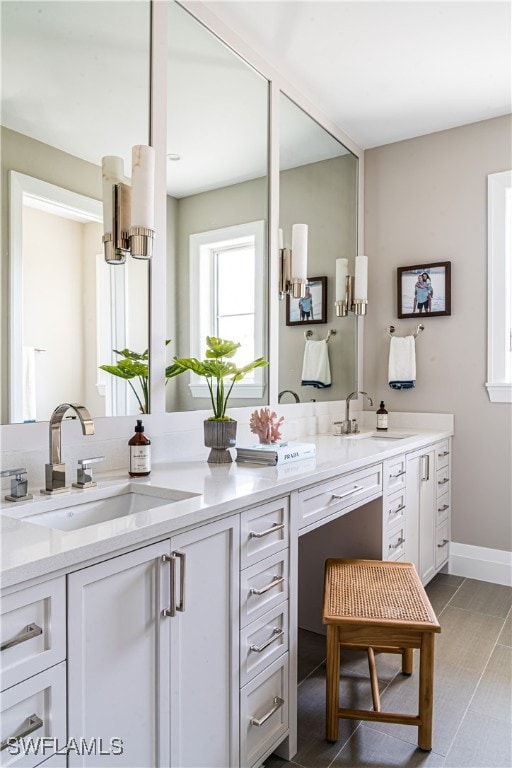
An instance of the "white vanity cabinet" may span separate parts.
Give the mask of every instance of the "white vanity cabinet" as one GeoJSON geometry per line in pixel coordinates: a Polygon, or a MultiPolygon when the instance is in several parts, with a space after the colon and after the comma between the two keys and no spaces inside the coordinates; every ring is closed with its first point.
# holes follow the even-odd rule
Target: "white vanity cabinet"
{"type": "Polygon", "coordinates": [[[106,766],[123,764],[123,768],[149,766],[224,768],[238,763],[238,660],[237,647],[238,579],[239,516],[235,515],[72,573],[68,577],[68,648],[69,736],[101,739],[103,754],[70,755],[69,765],[106,766]]]}

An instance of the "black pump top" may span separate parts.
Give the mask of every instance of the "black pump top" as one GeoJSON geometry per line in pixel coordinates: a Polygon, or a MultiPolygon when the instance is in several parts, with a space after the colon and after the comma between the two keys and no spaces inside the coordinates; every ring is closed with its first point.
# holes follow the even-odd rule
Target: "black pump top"
{"type": "Polygon", "coordinates": [[[135,428],[135,432],[144,432],[144,427],[142,423],[142,420],[138,419],[135,428]]]}
{"type": "Polygon", "coordinates": [[[381,401],[380,404],[380,408],[384,408],[385,406],[384,401],[381,401]]]}

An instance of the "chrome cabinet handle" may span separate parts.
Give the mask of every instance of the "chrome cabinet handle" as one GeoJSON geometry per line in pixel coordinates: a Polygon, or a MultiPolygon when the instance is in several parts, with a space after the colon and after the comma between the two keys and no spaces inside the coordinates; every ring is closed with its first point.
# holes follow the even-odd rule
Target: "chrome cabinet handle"
{"type": "Polygon", "coordinates": [[[449,482],[449,478],[444,478],[443,480],[439,481],[438,480],[438,485],[443,485],[449,482]]]}
{"type": "Polygon", "coordinates": [[[185,612],[185,589],[186,567],[186,553],[175,551],[171,555],[180,560],[180,601],[176,608],[177,611],[181,612],[185,612]]]}
{"type": "Polygon", "coordinates": [[[271,528],[270,528],[258,533],[259,532],[249,531],[249,538],[261,538],[265,536],[280,530],[284,529],[285,525],[284,523],[278,524],[279,523],[274,523],[271,528]]]}
{"type": "Polygon", "coordinates": [[[283,699],[276,695],[273,700],[273,705],[271,709],[263,717],[259,719],[255,718],[250,718],[250,724],[259,727],[263,725],[281,706],[285,703],[283,699]]]}
{"type": "Polygon", "coordinates": [[[43,631],[41,627],[34,623],[31,623],[26,626],[21,634],[12,639],[3,642],[0,647],[0,651],[3,651],[9,648],[31,639],[42,634],[43,631]]]}
{"type": "Polygon", "coordinates": [[[391,474],[389,475],[389,479],[393,479],[398,478],[406,474],[406,470],[401,470],[403,471],[400,471],[396,474],[391,474]]]}
{"type": "Polygon", "coordinates": [[[176,571],[176,559],[174,555],[164,554],[162,557],[162,563],[170,562],[170,608],[162,609],[162,615],[166,617],[172,617],[176,616],[176,597],[175,593],[176,571]]]}
{"type": "Polygon", "coordinates": [[[423,468],[421,480],[424,481],[428,481],[429,479],[430,467],[430,458],[428,454],[421,456],[421,458],[423,462],[423,468]]]}
{"type": "Polygon", "coordinates": [[[450,455],[450,452],[448,451],[444,451],[443,453],[439,453],[438,456],[440,458],[446,457],[446,456],[450,455]]]}
{"type": "Polygon", "coordinates": [[[438,512],[442,512],[448,509],[450,505],[444,504],[442,507],[438,508],[438,512]]]}
{"type": "Polygon", "coordinates": [[[398,548],[401,544],[405,543],[405,539],[401,537],[397,540],[396,544],[389,544],[388,550],[394,550],[398,548]]]}
{"type": "Polygon", "coordinates": [[[274,576],[271,582],[264,587],[260,589],[252,588],[250,590],[250,595],[261,595],[285,582],[285,577],[274,576]]]}
{"type": "Polygon", "coordinates": [[[447,544],[449,543],[449,540],[443,539],[443,542],[441,544],[437,544],[438,549],[439,548],[443,548],[447,544]]]}
{"type": "Polygon", "coordinates": [[[284,630],[280,630],[279,628],[274,628],[272,632],[271,637],[264,643],[261,646],[251,645],[249,650],[257,653],[261,653],[265,649],[274,642],[283,636],[284,636],[284,630]]]}
{"type": "Polygon", "coordinates": [[[0,751],[2,751],[12,744],[17,740],[21,739],[38,729],[43,725],[43,720],[35,714],[34,714],[25,719],[26,726],[13,736],[1,742],[0,747],[0,751]]]}
{"type": "Polygon", "coordinates": [[[405,509],[405,504],[402,504],[394,510],[389,510],[389,517],[392,517],[396,515],[405,509]]]}
{"type": "Polygon", "coordinates": [[[360,485],[355,485],[352,489],[341,494],[337,494],[333,493],[332,495],[332,499],[340,500],[355,493],[364,489],[364,486],[360,485]]]}

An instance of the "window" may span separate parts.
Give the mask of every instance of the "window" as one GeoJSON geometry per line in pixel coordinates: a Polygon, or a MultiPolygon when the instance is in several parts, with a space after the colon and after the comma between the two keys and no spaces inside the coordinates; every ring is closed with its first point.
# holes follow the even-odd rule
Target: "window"
{"type": "MultiPolygon", "coordinates": [[[[242,366],[263,354],[264,306],[263,288],[265,281],[265,221],[258,221],[189,236],[190,260],[191,354],[200,359],[205,358],[205,336],[215,336],[233,340],[241,344],[234,361],[238,366],[242,366]]],[[[259,367],[234,386],[231,398],[262,398],[264,389],[264,370],[259,367]]],[[[191,373],[190,390],[193,397],[209,397],[209,391],[203,380],[191,373]]]]}
{"type": "Polygon", "coordinates": [[[512,170],[488,175],[488,380],[486,385],[491,402],[512,402],[512,170]]]}

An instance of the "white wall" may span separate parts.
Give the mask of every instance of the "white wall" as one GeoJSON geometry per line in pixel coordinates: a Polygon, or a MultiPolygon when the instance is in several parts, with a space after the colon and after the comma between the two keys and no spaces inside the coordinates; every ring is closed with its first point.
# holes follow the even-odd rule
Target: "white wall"
{"type": "Polygon", "coordinates": [[[487,174],[512,168],[511,116],[505,116],[369,150],[365,153],[365,246],[369,259],[369,312],[365,322],[364,383],[374,400],[385,399],[388,411],[445,412],[455,413],[455,436],[453,444],[452,539],[458,543],[511,551],[511,529],[512,407],[507,404],[490,404],[486,390],[487,278],[487,174]],[[389,345],[385,327],[394,323],[397,335],[407,335],[418,325],[415,320],[396,320],[396,267],[447,260],[452,262],[452,316],[424,319],[425,331],[417,338],[417,388],[394,392],[387,384],[387,360],[389,345]]]}

